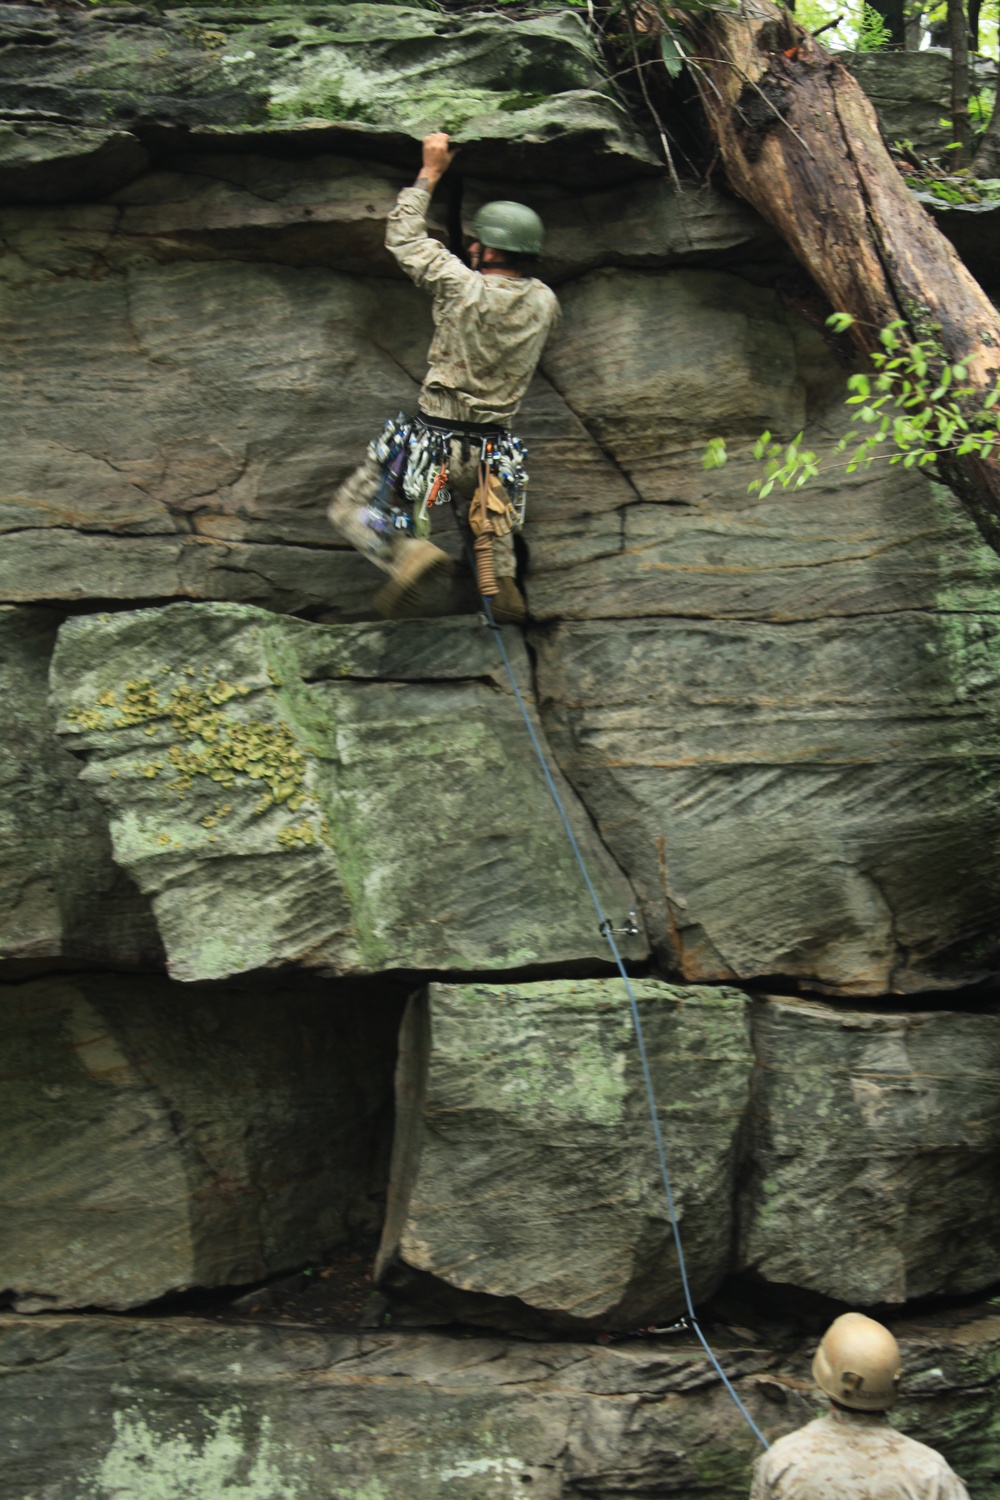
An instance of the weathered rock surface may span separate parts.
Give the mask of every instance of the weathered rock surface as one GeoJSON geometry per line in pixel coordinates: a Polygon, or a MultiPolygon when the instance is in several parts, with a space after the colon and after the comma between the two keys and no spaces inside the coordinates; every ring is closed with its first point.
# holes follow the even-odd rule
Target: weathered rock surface
{"type": "MultiPolygon", "coordinates": [[[[53,688],[67,740],[89,756],[85,779],[109,810],[114,856],[150,897],[173,976],[194,981],[289,962],[341,972],[393,969],[500,970],[605,956],[599,925],[548,792],[490,632],[474,619],[345,627],[309,625],[236,605],[174,605],[165,609],[75,618],[65,625],[53,665],[53,688]]],[[[606,910],[614,919],[634,904],[629,885],[597,840],[569,787],[561,784],[568,810],[606,910]]],[[[517,633],[508,631],[513,662],[525,690],[531,675],[517,633]]]]}
{"type": "MultiPolygon", "coordinates": [[[[4,1494],[15,1500],[44,1493],[49,1500],[119,1500],[153,1492],[164,1500],[206,1500],[224,1493],[240,1500],[310,1500],[322,1494],[353,1500],[501,1500],[525,1492],[542,1500],[647,1495],[745,1500],[752,1458],[759,1449],[690,1335],[604,1348],[572,1343],[531,1343],[419,1333],[347,1335],[289,1326],[226,1326],[179,1318],[171,1321],[0,1316],[0,1424],[12,1435],[5,1454],[4,1494]]],[[[978,1500],[996,1500],[1000,1493],[997,1373],[1000,1327],[996,1304],[896,1324],[908,1378],[894,1422],[943,1452],[978,1500]]],[[[727,1337],[713,1328],[725,1367],[764,1432],[772,1439],[812,1418],[819,1410],[807,1368],[817,1335],[783,1338],[784,1345],[727,1337]]]]}
{"type": "Polygon", "coordinates": [[[636,885],[653,940],[687,979],[733,979],[773,973],[795,974],[831,990],[871,994],[955,985],[995,971],[998,874],[991,852],[997,846],[995,617],[914,614],[786,627],[764,623],[636,621],[612,633],[598,621],[563,626],[539,641],[540,684],[548,732],[561,764],[597,815],[599,829],[636,885]]]}
{"type": "Polygon", "coordinates": [[[380,1226],[391,1132],[393,1064],[401,1004],[391,992],[374,1000],[314,979],[272,981],[266,986],[182,987],[162,978],[88,974],[0,987],[0,1050],[4,1059],[3,1149],[0,1154],[0,1287],[22,1309],[68,1306],[130,1307],[179,1289],[247,1283],[321,1258],[332,1249],[370,1238],[380,1226]]]}
{"type": "Polygon", "coordinates": [[[950,87],[950,54],[942,49],[885,53],[869,52],[840,52],[837,59],[850,69],[876,108],[883,136],[888,143],[907,142],[921,155],[944,156],[954,136],[947,121],[950,87]]]}
{"type": "Polygon", "coordinates": [[[902,1302],[946,1291],[953,1294],[975,1291],[1000,1281],[1000,1208],[995,1187],[1000,1135],[996,1106],[1000,1085],[1000,1016],[994,1013],[914,1012],[895,1014],[836,1010],[819,1004],[776,999],[753,1007],[756,1064],[749,1144],[750,1168],[742,1193],[741,1259],[768,1280],[811,1288],[853,1305],[902,1302]]]}
{"type": "Polygon", "coordinates": [[[62,615],[50,610],[0,608],[0,891],[0,954],[5,960],[56,958],[109,960],[130,964],[163,962],[161,946],[148,905],[135,885],[113,862],[106,821],[100,804],[79,780],[79,764],[55,738],[55,715],[48,704],[48,668],[62,615]]]}
{"type": "Polygon", "coordinates": [[[536,632],[540,699],[555,752],[637,889],[659,950],[687,980],[739,979],[781,972],[838,991],[873,994],[964,984],[995,970],[1000,800],[992,771],[1000,710],[996,602],[1000,568],[950,495],[903,471],[843,476],[831,450],[841,376],[816,336],[768,295],[725,273],[679,270],[655,276],[605,269],[564,290],[565,332],[546,360],[546,372],[633,487],[632,502],[603,509],[592,496],[536,505],[529,534],[531,610],[549,626],[536,632]],[[830,466],[822,481],[801,493],[748,497],[741,436],[766,427],[789,436],[804,425],[830,466]],[[719,433],[736,438],[734,466],[706,476],[695,460],[708,437],[719,433]]]}
{"type": "MultiPolygon", "coordinates": [[[[995,1177],[1000,1141],[993,1105],[1000,1085],[1000,1019],[993,1013],[849,1011],[792,999],[755,1002],[727,987],[678,989],[656,981],[635,981],[694,1295],[703,1300],[730,1269],[752,1270],[765,1281],[807,1288],[850,1305],[875,1306],[943,1293],[979,1293],[1000,1281],[995,1177]],[[739,1246],[734,1256],[731,1211],[738,1184],[739,1246]]],[[[668,1320],[683,1309],[681,1287],[624,987],[617,980],[508,985],[434,985],[410,1002],[401,1036],[392,1178],[377,1272],[392,1298],[394,1318],[480,1321],[492,1326],[626,1327],[668,1320]]]]}
{"type": "MultiPolygon", "coordinates": [[[[494,1324],[531,1318],[547,1326],[623,1327],[675,1317],[683,1308],[682,1287],[627,999],[621,980],[504,985],[437,985],[411,1000],[401,1036],[392,1183],[377,1271],[405,1295],[416,1274],[436,1281],[422,1296],[466,1318],[494,1324]]],[[[650,980],[635,981],[694,1296],[708,1295],[729,1268],[737,1136],[748,1099],[751,1061],[746,997],[734,989],[683,989],[650,980]]]]}
{"type": "MultiPolygon", "coordinates": [[[[3,886],[6,953],[159,969],[185,979],[279,970],[217,985],[94,973],[6,985],[0,998],[8,1071],[0,1279],[21,1306],[133,1306],[168,1290],[274,1276],[373,1234],[381,1217],[399,995],[430,981],[405,1026],[393,1191],[380,1262],[391,1315],[411,1322],[405,1338],[173,1321],[9,1317],[0,1324],[10,1500],[217,1500],[498,1496],[745,1495],[753,1443],[688,1337],[608,1348],[420,1335],[412,1324],[456,1317],[530,1330],[624,1329],[679,1309],[677,1274],[621,986],[596,980],[529,985],[529,977],[602,971],[605,949],[487,633],[473,620],[365,626],[376,574],[330,533],[325,504],[387,414],[414,405],[429,335],[428,307],[383,251],[384,218],[429,126],[457,131],[464,151],[435,204],[435,232],[455,232],[487,197],[524,197],[542,212],[566,320],[519,424],[532,449],[527,588],[536,623],[527,651],[507,632],[517,671],[576,790],[569,814],[614,922],[641,897],[662,970],[715,989],[638,981],[696,1296],[705,1297],[728,1271],[856,1302],[981,1291],[995,1278],[995,1014],[892,1012],[748,999],[726,982],[775,975],[841,996],[943,989],[997,973],[997,566],[948,496],[897,470],[847,478],[831,468],[844,371],[815,330],[824,315],[754,215],[716,193],[670,193],[606,79],[577,16],[462,16],[387,6],[70,10],[2,5],[0,20],[1,597],[20,606],[0,620],[8,718],[3,886]],[[749,498],[749,446],[763,427],[821,448],[824,477],[804,494],[749,498]],[[73,760],[54,738],[42,677],[65,608],[89,611],[64,627],[54,683],[73,760]],[[699,455],[715,434],[730,441],[730,466],[706,476],[699,455]],[[356,988],[325,975],[402,970],[356,988]],[[285,621],[244,604],[335,623],[285,621]]],[[[999,1500],[995,1307],[903,1328],[913,1396],[902,1420],[945,1451],[980,1500],[999,1500]]],[[[778,1340],[710,1332],[770,1435],[808,1417],[807,1359],[788,1312],[778,1340]]]]}
{"type": "Polygon", "coordinates": [[[285,610],[321,609],[332,617],[369,613],[376,570],[349,550],[336,549],[324,512],[334,485],[355,465],[386,410],[414,404],[416,386],[371,336],[392,300],[349,278],[313,270],[225,263],[157,265],[148,258],[108,273],[115,209],[94,206],[77,210],[84,218],[70,231],[58,210],[14,210],[5,268],[11,312],[9,349],[0,396],[5,430],[0,597],[9,600],[159,600],[176,596],[234,598],[285,610]]]}
{"type": "MultiPolygon", "coordinates": [[[[765,426],[789,435],[803,425],[825,445],[843,374],[796,312],[733,274],[664,266],[744,232],[713,208],[702,223],[648,187],[632,221],[604,194],[551,197],[558,257],[577,272],[594,256],[623,262],[564,285],[565,331],[532,390],[521,427],[532,449],[529,602],[540,620],[604,620],[601,670],[578,675],[575,625],[540,642],[562,762],[640,885],[662,950],[687,979],[790,973],[821,986],[867,993],[961,983],[991,971],[995,803],[983,766],[995,723],[990,656],[998,568],[953,502],[910,474],[829,478],[803,494],[748,498],[745,440],[765,426]],[[748,778],[765,777],[752,857],[730,870],[748,778]],[[678,717],[678,664],[687,658],[698,671],[711,660],[713,710],[697,682],[678,717]],[[706,437],[728,436],[735,459],[722,473],[703,475],[698,459],[706,437]],[[636,708],[652,689],[671,694],[668,754],[660,726],[636,708]],[[597,726],[616,713],[629,734],[607,757],[595,753],[597,726]],[[694,782],[714,788],[708,809],[674,797],[694,782]],[[871,617],[880,642],[873,679],[865,656],[873,638],[855,616],[871,617]],[[627,782],[627,808],[612,811],[608,779],[627,782]],[[949,782],[944,801],[920,790],[932,774],[949,782]],[[875,888],[887,859],[897,867],[882,900],[875,888]],[[673,845],[664,899],[660,840],[673,845]],[[983,874],[980,892],[960,873],[975,864],[983,874]],[[731,744],[718,760],[719,715],[731,744]],[[803,885],[803,869],[822,894],[814,904],[803,885]],[[943,899],[935,868],[953,870],[943,899]],[[905,772],[893,748],[903,742],[911,759],[905,772]]],[[[4,543],[0,590],[10,600],[131,600],[218,596],[345,620],[370,615],[375,570],[334,541],[324,513],[331,488],[352,466],[388,409],[413,406],[428,337],[427,305],[413,288],[385,277],[319,269],[326,252],[354,271],[371,262],[397,177],[328,156],[295,167],[237,156],[192,158],[193,174],[147,173],[108,206],[7,209],[5,267],[14,322],[5,373],[4,543]],[[276,259],[248,266],[226,258],[246,232],[242,253],[276,259]]]]}
{"type": "Polygon", "coordinates": [[[350,146],[399,158],[430,129],[445,129],[469,143],[468,168],[524,173],[530,151],[531,173],[586,181],[657,169],[657,161],[599,66],[594,42],[582,18],[566,10],[516,20],[486,12],[455,17],[400,5],[336,4],[332,16],[295,6],[182,8],[159,15],[137,9],[108,8],[80,15],[21,5],[4,6],[0,23],[3,63],[0,73],[0,109],[49,114],[85,125],[116,125],[183,139],[189,131],[197,138],[307,140],[311,149],[350,146]]]}

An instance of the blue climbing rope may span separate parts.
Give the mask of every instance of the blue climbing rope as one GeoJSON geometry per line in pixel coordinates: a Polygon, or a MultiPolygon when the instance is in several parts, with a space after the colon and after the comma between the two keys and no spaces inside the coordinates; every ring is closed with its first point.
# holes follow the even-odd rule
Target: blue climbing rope
{"type": "Polygon", "coordinates": [[[643,1028],[637,1002],[608,918],[603,913],[600,902],[519,687],[488,597],[480,595],[488,626],[492,630],[517,703],[519,707],[544,776],[598,917],[600,929],[608,943],[627,993],[643,1076],[658,1160],[678,1262],[688,1320],[723,1385],[749,1427],[765,1450],[770,1446],[738,1395],[709,1344],[700,1326],[692,1299],[664,1143],[659,1118],[643,1028]]]}

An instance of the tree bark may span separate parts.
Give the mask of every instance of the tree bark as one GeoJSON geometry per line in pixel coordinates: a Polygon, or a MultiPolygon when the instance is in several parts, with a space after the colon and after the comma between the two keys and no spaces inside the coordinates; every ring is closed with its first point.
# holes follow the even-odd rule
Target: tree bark
{"type": "Polygon", "coordinates": [[[947,0],[948,35],[951,54],[950,81],[950,103],[953,140],[959,146],[952,154],[954,168],[968,166],[971,134],[969,114],[969,91],[970,87],[968,25],[964,0],[947,0]]]}
{"type": "Polygon", "coordinates": [[[978,53],[980,49],[980,24],[982,0],[968,0],[968,30],[969,46],[974,53],[978,53]]]}
{"type": "MultiPolygon", "coordinates": [[[[739,10],[707,12],[699,26],[693,51],[702,71],[698,87],[732,188],[774,226],[836,309],[854,315],[854,339],[865,351],[875,347],[879,328],[901,317],[919,334],[935,323],[948,361],[966,365],[972,384],[986,392],[1000,376],[1000,316],[946,239],[907,188],[883,144],[873,107],[848,71],[771,0],[743,0],[739,10]]],[[[937,464],[943,478],[963,500],[986,539],[1000,553],[1000,464],[971,456],[941,458],[937,464]]]]}

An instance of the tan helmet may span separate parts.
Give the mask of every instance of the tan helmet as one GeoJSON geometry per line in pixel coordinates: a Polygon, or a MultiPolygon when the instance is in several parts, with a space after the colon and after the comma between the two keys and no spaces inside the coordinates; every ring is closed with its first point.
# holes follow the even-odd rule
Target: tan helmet
{"type": "Polygon", "coordinates": [[[817,1385],[831,1398],[845,1407],[863,1411],[879,1411],[887,1409],[895,1402],[901,1377],[901,1364],[898,1344],[891,1332],[878,1322],[859,1313],[849,1312],[838,1317],[827,1330],[814,1356],[812,1373],[817,1385]]]}

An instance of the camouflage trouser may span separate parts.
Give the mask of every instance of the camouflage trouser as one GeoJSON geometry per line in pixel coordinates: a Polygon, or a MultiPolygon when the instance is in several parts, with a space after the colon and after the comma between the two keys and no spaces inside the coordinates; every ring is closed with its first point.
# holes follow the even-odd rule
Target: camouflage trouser
{"type": "MultiPolygon", "coordinates": [[[[336,530],[358,550],[378,566],[391,573],[401,562],[406,548],[414,543],[405,533],[379,535],[363,523],[361,513],[376,491],[381,478],[381,468],[373,459],[367,458],[338,488],[328,510],[329,520],[336,530]]],[[[467,535],[466,525],[469,506],[478,481],[478,456],[463,461],[460,441],[452,441],[448,464],[448,486],[463,524],[463,533],[467,535]]],[[[432,525],[433,540],[454,555],[465,557],[465,549],[459,545],[457,529],[448,505],[432,507],[429,513],[432,525]]],[[[494,564],[497,577],[515,577],[515,556],[512,536],[508,535],[494,540],[494,564]]]]}

